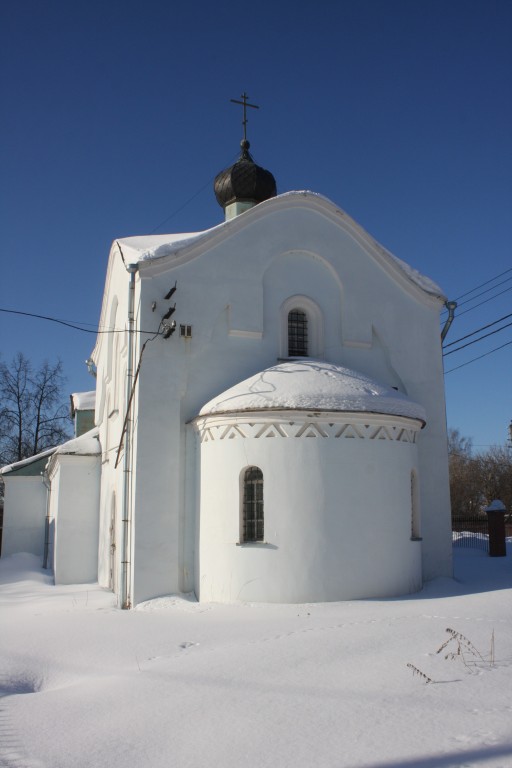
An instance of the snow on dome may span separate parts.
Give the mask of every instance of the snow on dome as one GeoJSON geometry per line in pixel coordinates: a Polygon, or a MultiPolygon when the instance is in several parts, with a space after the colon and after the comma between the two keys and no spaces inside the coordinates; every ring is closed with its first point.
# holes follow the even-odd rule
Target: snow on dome
{"type": "Polygon", "coordinates": [[[397,391],[372,379],[361,373],[329,363],[308,359],[285,362],[269,368],[247,379],[224,392],[204,405],[200,412],[201,416],[232,412],[264,410],[297,410],[363,412],[402,416],[426,422],[426,415],[423,407],[397,391]]]}

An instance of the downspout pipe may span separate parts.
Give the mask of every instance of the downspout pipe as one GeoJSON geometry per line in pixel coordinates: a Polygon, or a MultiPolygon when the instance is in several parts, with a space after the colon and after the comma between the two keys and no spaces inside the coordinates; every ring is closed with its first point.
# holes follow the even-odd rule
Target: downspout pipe
{"type": "Polygon", "coordinates": [[[47,492],[46,495],[46,505],[45,528],[44,548],[43,559],[43,568],[47,570],[48,566],[49,545],[50,539],[50,505],[51,485],[46,469],[41,473],[43,482],[47,492]]]}
{"type": "Polygon", "coordinates": [[[448,317],[441,332],[441,342],[444,342],[455,316],[455,310],[457,307],[457,301],[446,301],[445,306],[448,311],[448,317]]]}
{"type": "Polygon", "coordinates": [[[123,465],[122,525],[121,536],[121,573],[119,599],[121,609],[129,609],[131,605],[131,576],[132,500],[132,428],[133,424],[131,395],[133,382],[134,334],[135,317],[134,313],[135,301],[135,282],[138,264],[127,264],[126,268],[130,276],[128,291],[128,335],[126,391],[127,415],[124,450],[123,465]]]}

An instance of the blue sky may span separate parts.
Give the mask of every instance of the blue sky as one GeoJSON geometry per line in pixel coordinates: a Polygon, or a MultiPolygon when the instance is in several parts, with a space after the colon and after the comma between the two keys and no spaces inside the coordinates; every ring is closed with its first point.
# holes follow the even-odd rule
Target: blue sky
{"type": "MultiPolygon", "coordinates": [[[[446,343],[512,313],[512,263],[509,234],[512,206],[512,4],[507,0],[322,0],[312,3],[263,0],[257,4],[197,2],[189,5],[157,1],[4,0],[0,7],[2,104],[1,155],[2,307],[82,323],[92,330],[98,322],[108,254],[111,240],[128,235],[203,230],[223,220],[211,188],[215,174],[236,159],[241,133],[239,108],[229,102],[245,90],[260,110],[250,110],[248,132],[254,158],[276,176],[278,192],[305,188],[320,192],[338,204],[390,251],[436,281],[454,299],[482,284],[469,298],[490,288],[489,292],[461,307],[446,343]]],[[[505,442],[512,413],[512,345],[508,346],[446,375],[448,424],[471,436],[477,449],[505,442]]],[[[37,362],[62,358],[70,392],[92,388],[84,363],[94,344],[95,336],[40,320],[0,312],[0,354],[6,362],[19,350],[37,362]]],[[[512,340],[512,327],[445,358],[447,372],[512,340]]],[[[510,318],[484,332],[491,332],[510,322],[510,318]]]]}

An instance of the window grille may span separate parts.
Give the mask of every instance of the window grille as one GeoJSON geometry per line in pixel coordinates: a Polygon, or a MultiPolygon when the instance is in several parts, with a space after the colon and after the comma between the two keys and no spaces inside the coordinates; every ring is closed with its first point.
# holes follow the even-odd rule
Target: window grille
{"type": "Polygon", "coordinates": [[[263,473],[258,467],[252,466],[245,470],[243,488],[243,508],[242,531],[242,542],[249,542],[264,541],[264,535],[263,486],[263,473]]]}
{"type": "Polygon", "coordinates": [[[304,357],[308,356],[308,319],[305,311],[294,309],[288,313],[288,356],[295,356],[304,357]]]}

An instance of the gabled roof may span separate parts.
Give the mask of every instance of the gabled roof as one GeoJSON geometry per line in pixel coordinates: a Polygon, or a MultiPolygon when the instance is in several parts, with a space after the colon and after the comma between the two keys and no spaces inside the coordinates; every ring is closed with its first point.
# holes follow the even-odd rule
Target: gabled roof
{"type": "Polygon", "coordinates": [[[138,236],[122,238],[115,242],[113,248],[120,244],[126,263],[137,263],[141,269],[149,262],[153,263],[158,260],[172,259],[174,263],[184,261],[196,255],[197,248],[212,247],[220,240],[242,229],[249,224],[274,211],[300,207],[306,207],[319,212],[328,218],[337,222],[345,231],[386,268],[427,294],[445,300],[443,292],[436,283],[393,255],[372,237],[346,213],[327,198],[311,191],[293,191],[282,194],[260,203],[247,211],[210,229],[201,232],[161,235],[138,236]]]}

